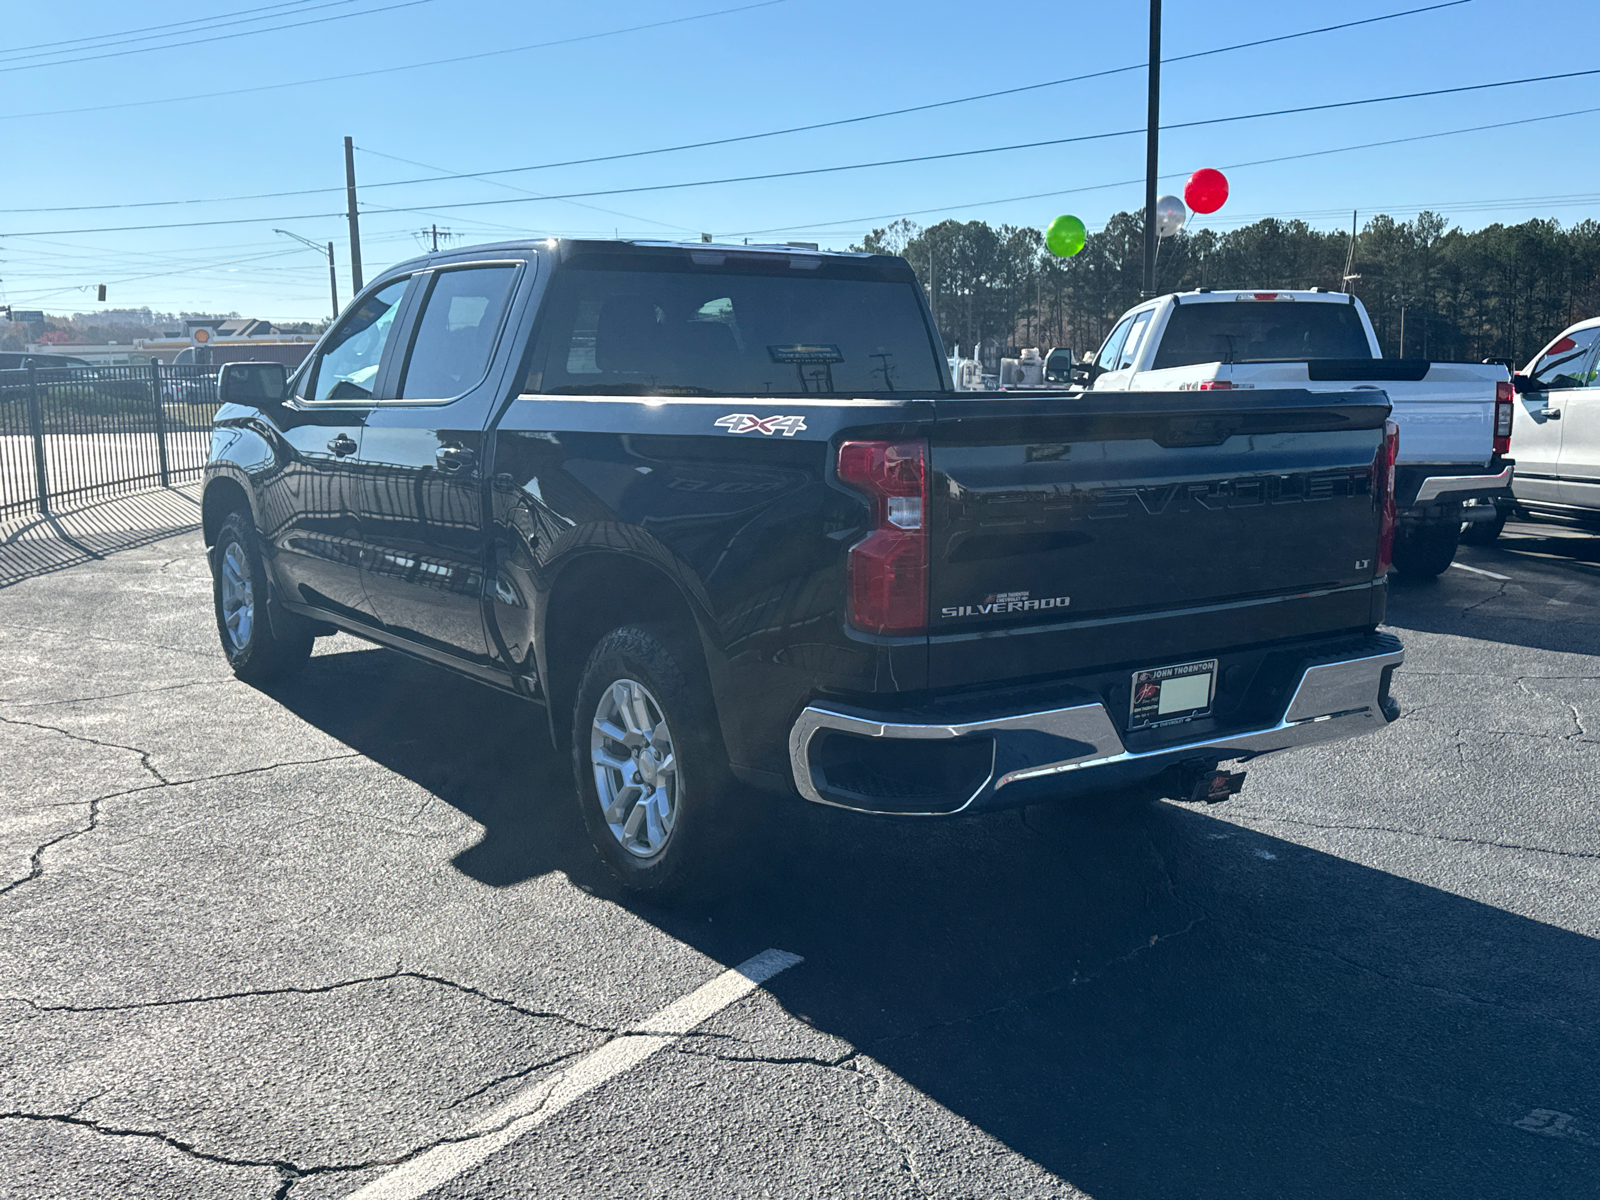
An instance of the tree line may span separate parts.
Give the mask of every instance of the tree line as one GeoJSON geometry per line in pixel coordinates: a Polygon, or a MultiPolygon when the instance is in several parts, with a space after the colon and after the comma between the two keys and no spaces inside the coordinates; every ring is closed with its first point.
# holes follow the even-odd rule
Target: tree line
{"type": "MultiPolygon", "coordinates": [[[[1315,230],[1303,221],[1268,218],[1237,229],[1184,231],[1162,242],[1157,267],[1157,290],[1345,288],[1345,275],[1367,309],[1385,355],[1471,361],[1506,356],[1520,366],[1570,322],[1600,314],[1600,223],[1589,219],[1569,227],[1542,219],[1465,231],[1427,210],[1408,222],[1381,215],[1369,219],[1356,236],[1352,258],[1350,231],[1315,230]]],[[[857,249],[903,256],[925,288],[947,349],[979,347],[986,362],[1017,346],[1070,347],[1078,354],[1097,348],[1120,314],[1139,302],[1143,273],[1143,213],[1119,212],[1070,260],[1050,255],[1037,228],[948,220],[925,228],[904,219],[872,232],[857,249]]]]}

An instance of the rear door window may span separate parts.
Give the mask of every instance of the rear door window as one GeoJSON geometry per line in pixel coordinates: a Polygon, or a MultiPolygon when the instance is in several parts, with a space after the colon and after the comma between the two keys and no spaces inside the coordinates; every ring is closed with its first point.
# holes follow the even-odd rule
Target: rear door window
{"type": "Polygon", "coordinates": [[[1326,358],[1369,359],[1373,356],[1363,325],[1353,304],[1310,301],[1225,301],[1181,303],[1175,306],[1166,325],[1152,368],[1157,370],[1210,362],[1295,361],[1326,358]]]}
{"type": "Polygon", "coordinates": [[[450,400],[474,388],[485,377],[519,268],[511,263],[494,265],[443,270],[435,275],[429,287],[398,393],[399,398],[415,400],[450,400]]]}

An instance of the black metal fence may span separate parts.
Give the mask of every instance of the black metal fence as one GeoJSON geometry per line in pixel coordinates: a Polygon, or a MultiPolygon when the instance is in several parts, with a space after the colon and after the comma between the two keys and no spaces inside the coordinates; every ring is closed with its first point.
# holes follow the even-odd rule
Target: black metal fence
{"type": "Polygon", "coordinates": [[[217,407],[217,367],[200,365],[150,365],[0,370],[0,519],[29,514],[45,515],[121,493],[199,479],[209,447],[211,423],[217,407]]]}

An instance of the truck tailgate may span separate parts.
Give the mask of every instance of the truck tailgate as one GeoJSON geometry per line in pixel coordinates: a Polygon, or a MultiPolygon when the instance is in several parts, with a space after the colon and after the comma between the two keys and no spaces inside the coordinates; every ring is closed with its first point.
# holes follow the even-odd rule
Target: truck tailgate
{"type": "Polygon", "coordinates": [[[1160,665],[1169,645],[1181,654],[1370,625],[1379,513],[1374,500],[1372,467],[1389,407],[1380,394],[1258,390],[1246,393],[1114,394],[1019,400],[940,400],[931,438],[930,685],[941,686],[1135,662],[1160,665]]]}
{"type": "Polygon", "coordinates": [[[1135,380],[1142,388],[1170,390],[1200,378],[1226,379],[1237,389],[1307,389],[1318,392],[1380,392],[1386,395],[1401,430],[1399,460],[1400,464],[1488,464],[1492,451],[1496,381],[1505,377],[1502,367],[1480,363],[1434,362],[1417,359],[1323,360],[1306,361],[1219,363],[1141,373],[1135,380]]]}

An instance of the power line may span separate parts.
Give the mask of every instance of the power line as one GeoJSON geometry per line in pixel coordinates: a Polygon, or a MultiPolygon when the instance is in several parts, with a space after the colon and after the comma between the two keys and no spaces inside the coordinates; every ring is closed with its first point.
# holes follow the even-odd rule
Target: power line
{"type": "MultiPolygon", "coordinates": [[[[938,161],[1107,139],[1143,133],[1142,127],[1017,144],[850,164],[702,180],[686,181],[542,196],[542,200],[570,200],[812,176],[864,169],[938,161]]],[[[1233,122],[1355,106],[1598,74],[1600,68],[1554,75],[1378,97],[1176,123],[1168,129],[1193,128],[1233,122]]],[[[344,215],[336,212],[251,217],[125,226],[19,231],[1,236],[42,236],[226,226],[271,221],[324,219],[344,215]]],[[[452,210],[532,202],[533,197],[510,198],[435,204],[432,208],[452,210]]],[[[424,211],[418,207],[385,207],[383,211],[412,213],[424,211]]]]}
{"type": "MultiPolygon", "coordinates": [[[[625,213],[592,205],[571,202],[577,207],[684,232],[693,232],[688,227],[625,213]]],[[[439,178],[460,178],[459,173],[454,173],[445,168],[373,150],[364,150],[364,153],[440,173],[439,178]]],[[[498,180],[484,180],[494,186],[521,193],[539,199],[548,199],[546,195],[498,180]]]]}
{"type": "MultiPolygon", "coordinates": [[[[458,174],[452,178],[466,179],[619,161],[661,154],[716,147],[804,132],[809,132],[1007,96],[1144,69],[1147,63],[1138,63],[1066,78],[874,113],[756,133],[648,149],[546,163],[529,166],[458,174]]],[[[1160,60],[1166,65],[1378,22],[1459,5],[1472,0],[1446,0],[1446,2],[1365,19],[1200,51],[1160,60]]],[[[428,181],[424,180],[400,180],[372,186],[401,186],[428,181]]],[[[1163,125],[1163,129],[1183,126],[1163,125]]]]}
{"type": "MultiPolygon", "coordinates": [[[[499,175],[598,163],[727,145],[899,116],[1005,96],[1142,69],[1146,64],[1140,63],[1071,77],[920,105],[765,132],[589,158],[475,172],[445,172],[434,177],[364,184],[362,191],[459,179],[491,179],[499,175]]],[[[227,197],[70,206],[0,209],[0,214],[112,210],[246,201],[334,193],[343,188],[313,188],[227,197]]],[[[1473,0],[1448,0],[1440,3],[1359,20],[1205,50],[1161,60],[1166,65],[1418,14],[1469,3],[1473,0]]],[[[436,171],[444,170],[358,146],[363,152],[436,171]]]]}
{"type": "MultiPolygon", "coordinates": [[[[562,201],[814,176],[866,169],[940,161],[1103,140],[1145,133],[1143,127],[1062,138],[868,162],[719,178],[535,196],[432,204],[432,208],[453,210],[532,202],[536,199],[562,201]]],[[[1332,110],[1598,75],[1600,68],[1436,89],[1172,123],[1163,127],[1169,130],[1198,128],[1258,119],[1332,110]]],[[[268,221],[321,219],[342,213],[315,213],[140,225],[17,232],[6,236],[35,236],[134,231],[247,224],[268,221]]],[[[473,173],[470,178],[542,168],[531,167],[488,173],[473,173]]],[[[385,211],[420,213],[422,208],[394,206],[385,211]]],[[[431,178],[408,182],[439,182],[431,178]]]]}
{"type": "Polygon", "coordinates": [[[548,48],[713,18],[784,3],[788,0],[759,0],[732,8],[645,23],[633,26],[514,47],[509,47],[440,59],[292,81],[158,99],[130,101],[65,109],[0,114],[0,120],[10,120],[81,114],[197,100],[222,98],[329,82],[337,82],[443,65],[447,65],[548,48]]]}
{"type": "MultiPolygon", "coordinates": [[[[288,0],[286,2],[224,15],[239,18],[234,20],[220,20],[200,19],[167,23],[130,30],[0,50],[0,63],[72,53],[102,48],[104,44],[132,41],[144,41],[199,32],[195,29],[182,27],[199,25],[207,30],[273,19],[266,16],[248,16],[244,14],[291,8],[301,12],[353,3],[357,0],[327,0],[313,4],[311,0],[288,0]],[[101,46],[83,45],[95,41],[101,46]],[[71,49],[57,49],[57,47],[75,47],[71,49]]],[[[275,16],[279,17],[299,14],[276,12],[275,16]]]]}
{"type": "Polygon", "coordinates": [[[257,224],[270,221],[313,220],[347,216],[344,211],[327,213],[303,213],[203,221],[191,221],[125,226],[9,232],[0,231],[0,238],[123,232],[197,228],[257,224]]]}
{"type": "MultiPolygon", "coordinates": [[[[888,220],[1031,200],[1047,199],[1144,183],[1142,177],[1078,187],[974,202],[946,204],[924,209],[855,217],[836,221],[811,222],[754,230],[734,231],[723,236],[735,237],[768,235],[789,232],[799,229],[821,231],[833,226],[888,220]]],[[[1233,170],[1459,135],[1598,113],[1600,106],[1583,109],[1462,128],[1299,153],[1224,165],[1221,170],[1233,170]]],[[[1183,172],[1161,176],[1166,179],[1184,178],[1183,172]]]]}
{"type": "Polygon", "coordinates": [[[33,63],[16,66],[0,66],[0,73],[12,73],[42,68],[93,61],[234,39],[258,34],[285,30],[375,14],[434,2],[434,0],[401,0],[397,2],[376,8],[272,26],[262,29],[248,30],[156,46],[135,48],[42,63],[33,63]]]}
{"type": "MultiPolygon", "coordinates": [[[[179,274],[193,273],[194,268],[183,268],[175,270],[158,272],[122,278],[105,280],[107,284],[116,285],[179,274]]],[[[213,268],[233,265],[302,252],[299,248],[270,254],[256,255],[212,264],[213,268]]],[[[71,291],[83,290],[83,285],[73,285],[41,293],[37,293],[27,299],[34,300],[41,299],[71,291]]]]}
{"type": "MultiPolygon", "coordinates": [[[[1142,134],[1146,131],[1141,127],[1023,143],[860,163],[740,176],[549,195],[546,200],[567,200],[804,177],[881,167],[950,160],[1011,151],[1037,149],[1142,134]]],[[[1168,130],[1197,128],[1257,119],[1325,111],[1413,99],[1600,74],[1600,68],[1551,75],[1295,107],[1167,124],[1162,127],[1168,130]]],[[[497,199],[438,204],[433,207],[451,210],[530,202],[525,199],[497,199]]],[[[398,207],[390,211],[414,211],[398,207]]]]}

